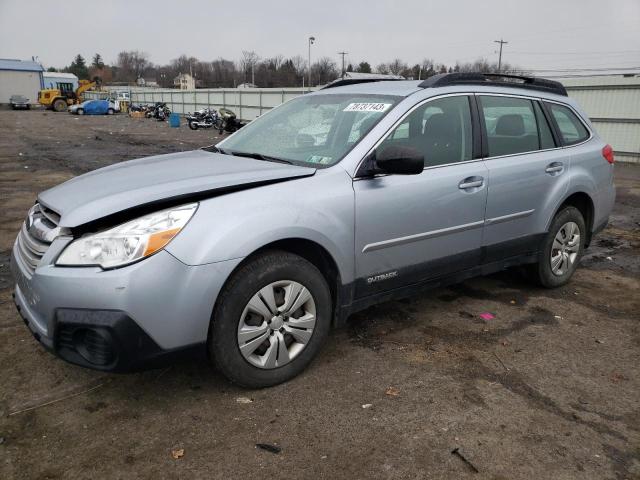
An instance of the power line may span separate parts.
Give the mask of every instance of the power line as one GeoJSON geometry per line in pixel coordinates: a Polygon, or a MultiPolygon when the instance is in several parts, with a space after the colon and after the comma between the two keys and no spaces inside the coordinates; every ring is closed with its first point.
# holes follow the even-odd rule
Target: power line
{"type": "Polygon", "coordinates": [[[593,51],[575,52],[577,51],[569,52],[542,52],[520,51],[515,51],[511,50],[510,52],[513,53],[525,55],[536,55],[555,56],[576,55],[581,56],[590,55],[622,55],[632,53],[640,53],[640,50],[631,50],[609,51],[593,51]]]}

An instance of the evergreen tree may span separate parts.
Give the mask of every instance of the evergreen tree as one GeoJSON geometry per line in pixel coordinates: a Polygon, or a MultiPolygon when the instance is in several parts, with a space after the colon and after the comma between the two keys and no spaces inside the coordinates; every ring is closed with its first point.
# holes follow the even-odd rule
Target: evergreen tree
{"type": "Polygon", "coordinates": [[[88,79],[89,75],[85,60],[79,53],[65,70],[66,72],[74,74],[80,79],[88,79]]]}
{"type": "Polygon", "coordinates": [[[102,69],[105,65],[103,60],[100,54],[96,53],[93,58],[92,65],[94,67],[98,69],[102,69]]]}
{"type": "Polygon", "coordinates": [[[362,73],[372,73],[371,65],[368,62],[364,61],[362,62],[360,62],[356,71],[362,73]]]}

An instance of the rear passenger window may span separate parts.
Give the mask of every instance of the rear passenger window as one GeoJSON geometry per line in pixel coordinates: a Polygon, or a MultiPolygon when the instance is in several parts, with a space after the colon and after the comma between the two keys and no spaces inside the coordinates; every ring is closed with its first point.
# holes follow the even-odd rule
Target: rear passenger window
{"type": "Polygon", "coordinates": [[[455,163],[472,159],[472,126],[469,102],[468,96],[452,96],[427,102],[416,109],[405,118],[403,122],[394,129],[376,149],[380,151],[391,146],[401,146],[415,149],[424,155],[426,167],[455,163]]]}
{"type": "Polygon", "coordinates": [[[489,156],[499,156],[534,151],[540,149],[540,141],[536,117],[532,100],[519,98],[495,96],[480,96],[480,103],[485,123],[489,156]]]}
{"type": "Polygon", "coordinates": [[[589,133],[585,126],[569,108],[561,105],[550,103],[546,103],[557,124],[564,143],[566,145],[576,144],[588,139],[589,133]]]}

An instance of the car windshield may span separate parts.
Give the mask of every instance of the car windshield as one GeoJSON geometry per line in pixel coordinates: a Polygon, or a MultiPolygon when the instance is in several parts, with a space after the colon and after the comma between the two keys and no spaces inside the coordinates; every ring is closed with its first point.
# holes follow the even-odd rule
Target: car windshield
{"type": "Polygon", "coordinates": [[[260,117],[243,128],[219,145],[221,152],[236,155],[245,155],[272,161],[283,161],[295,164],[324,167],[338,163],[391,109],[402,98],[397,96],[352,94],[322,94],[301,96],[290,101],[260,117]]]}

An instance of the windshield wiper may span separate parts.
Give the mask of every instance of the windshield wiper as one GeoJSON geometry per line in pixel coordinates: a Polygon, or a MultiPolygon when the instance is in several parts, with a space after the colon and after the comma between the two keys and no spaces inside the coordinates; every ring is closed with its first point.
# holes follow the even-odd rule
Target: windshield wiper
{"type": "Polygon", "coordinates": [[[231,155],[231,153],[230,152],[215,145],[211,145],[209,146],[203,147],[202,150],[203,150],[215,153],[219,153],[227,155],[231,155]]]}
{"type": "Polygon", "coordinates": [[[265,155],[260,153],[252,152],[228,151],[226,152],[234,156],[238,156],[256,159],[281,163],[289,164],[293,165],[293,162],[289,160],[281,158],[265,155]]]}

